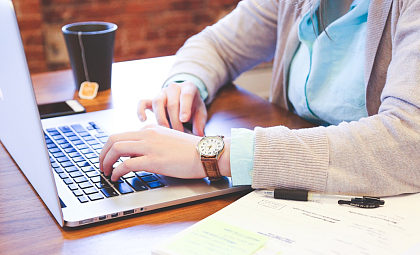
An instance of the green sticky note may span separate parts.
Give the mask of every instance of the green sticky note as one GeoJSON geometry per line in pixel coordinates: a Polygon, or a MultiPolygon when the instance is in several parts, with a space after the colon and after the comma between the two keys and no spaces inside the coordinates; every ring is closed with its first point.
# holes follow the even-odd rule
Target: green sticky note
{"type": "Polygon", "coordinates": [[[264,245],[268,238],[259,234],[210,218],[209,218],[199,223],[192,231],[191,231],[183,235],[166,246],[164,249],[172,254],[195,255],[212,255],[216,254],[221,255],[249,255],[253,253],[263,245],[264,245]]]}

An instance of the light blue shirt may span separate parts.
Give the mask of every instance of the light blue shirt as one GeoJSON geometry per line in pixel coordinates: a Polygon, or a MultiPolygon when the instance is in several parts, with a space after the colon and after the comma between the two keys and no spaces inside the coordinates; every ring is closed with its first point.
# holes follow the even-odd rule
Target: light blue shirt
{"type": "Polygon", "coordinates": [[[313,30],[318,28],[318,21],[315,15],[311,20],[310,13],[306,14],[300,24],[298,36],[301,43],[291,63],[289,75],[288,97],[298,115],[310,121],[321,125],[338,124],[343,121],[357,120],[368,115],[365,105],[365,88],[363,72],[364,68],[364,52],[366,33],[367,14],[370,0],[355,0],[349,12],[329,25],[326,29],[330,39],[324,31],[317,37],[313,30]]]}

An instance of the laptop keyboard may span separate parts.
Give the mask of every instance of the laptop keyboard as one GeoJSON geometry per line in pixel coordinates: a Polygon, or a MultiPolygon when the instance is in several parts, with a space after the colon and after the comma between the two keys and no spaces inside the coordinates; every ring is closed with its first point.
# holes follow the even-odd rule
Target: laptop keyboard
{"type": "MultiPolygon", "coordinates": [[[[81,203],[98,200],[151,189],[161,188],[166,186],[164,182],[156,175],[148,172],[131,172],[122,177],[116,182],[111,182],[110,177],[104,176],[99,170],[99,154],[108,138],[107,134],[92,121],[86,127],[79,124],[46,129],[45,136],[47,147],[49,151],[51,164],[54,170],[81,203]]],[[[120,158],[114,165],[114,167],[123,162],[124,158],[120,158]]]]}

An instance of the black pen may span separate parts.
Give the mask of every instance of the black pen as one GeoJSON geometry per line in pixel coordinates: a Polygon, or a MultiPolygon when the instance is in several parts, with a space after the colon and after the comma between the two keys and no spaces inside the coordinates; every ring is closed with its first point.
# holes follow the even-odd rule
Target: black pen
{"type": "Polygon", "coordinates": [[[338,200],[338,204],[343,205],[348,205],[363,208],[376,208],[380,206],[385,204],[385,201],[380,199],[379,197],[375,197],[367,196],[351,198],[349,196],[335,195],[327,196],[305,190],[299,189],[276,189],[272,190],[258,190],[257,192],[266,196],[268,196],[279,199],[298,201],[307,201],[318,202],[323,198],[338,199],[336,198],[351,199],[349,200],[341,200],[343,199],[338,200]]]}
{"type": "Polygon", "coordinates": [[[311,201],[315,202],[320,200],[321,194],[307,191],[308,190],[296,189],[275,189],[273,190],[258,190],[257,192],[266,196],[272,197],[277,199],[281,199],[299,201],[311,201]]]}

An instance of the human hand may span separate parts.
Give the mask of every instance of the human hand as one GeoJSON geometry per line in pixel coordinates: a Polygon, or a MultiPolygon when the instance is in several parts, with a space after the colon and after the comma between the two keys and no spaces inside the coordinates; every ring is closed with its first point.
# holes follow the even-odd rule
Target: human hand
{"type": "Polygon", "coordinates": [[[155,114],[158,124],[165,127],[171,127],[176,130],[180,131],[184,131],[183,123],[190,122],[192,123],[192,133],[200,136],[204,136],[204,129],[207,119],[207,112],[205,104],[201,98],[198,88],[191,82],[187,81],[182,83],[172,83],[162,89],[158,95],[153,99],[141,100],[138,105],[138,113],[140,121],[145,121],[146,117],[145,110],[147,109],[152,110],[155,114]]]}
{"type": "MultiPolygon", "coordinates": [[[[99,158],[100,162],[100,170],[107,176],[112,175],[111,180],[116,181],[122,176],[132,171],[146,171],[173,177],[190,179],[207,177],[198,154],[196,147],[201,137],[199,137],[156,125],[148,125],[139,131],[111,135],[103,148],[99,158]],[[121,157],[131,157],[119,165],[113,170],[113,164],[121,157]]],[[[230,139],[225,139],[225,151],[219,159],[219,168],[223,176],[230,176],[229,152],[230,144],[230,139]]]]}

